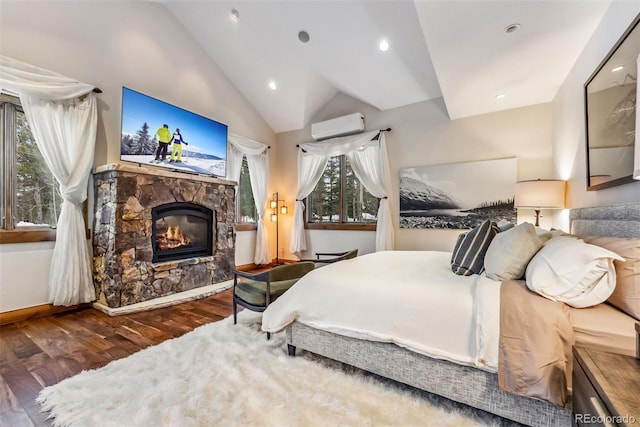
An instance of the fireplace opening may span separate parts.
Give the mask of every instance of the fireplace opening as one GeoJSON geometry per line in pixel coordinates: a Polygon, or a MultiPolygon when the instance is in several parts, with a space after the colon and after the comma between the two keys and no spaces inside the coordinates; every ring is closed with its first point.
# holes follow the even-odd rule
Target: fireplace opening
{"type": "Polygon", "coordinates": [[[152,262],[161,262],[203,256],[211,256],[213,252],[213,234],[214,214],[212,210],[204,206],[186,202],[178,202],[161,205],[152,209],[152,239],[153,255],[152,262]]]}

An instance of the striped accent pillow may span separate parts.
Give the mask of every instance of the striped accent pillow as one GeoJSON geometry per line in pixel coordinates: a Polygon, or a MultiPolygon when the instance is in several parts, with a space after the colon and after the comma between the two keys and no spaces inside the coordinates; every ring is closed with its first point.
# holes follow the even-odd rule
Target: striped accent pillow
{"type": "Polygon", "coordinates": [[[452,271],[458,275],[468,276],[474,274],[480,274],[484,269],[484,260],[485,254],[492,240],[499,231],[497,225],[489,220],[487,220],[467,233],[463,233],[459,235],[453,251],[451,261],[452,271]]]}

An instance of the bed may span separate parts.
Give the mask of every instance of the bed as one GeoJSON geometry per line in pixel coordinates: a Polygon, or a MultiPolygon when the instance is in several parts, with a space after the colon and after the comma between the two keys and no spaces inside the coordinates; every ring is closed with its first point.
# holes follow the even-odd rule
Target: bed
{"type": "MultiPolygon", "coordinates": [[[[359,310],[349,310],[350,305],[362,304],[361,294],[368,292],[363,287],[352,294],[347,293],[341,303],[325,302],[317,295],[303,293],[303,298],[318,301],[308,313],[292,309],[283,309],[289,302],[283,297],[270,306],[263,319],[263,329],[273,332],[286,326],[287,342],[292,356],[300,348],[471,406],[526,425],[571,425],[570,403],[561,407],[548,401],[500,390],[497,372],[497,356],[496,325],[500,316],[495,309],[497,286],[481,276],[470,276],[449,281],[446,289],[460,288],[463,292],[446,296],[449,291],[433,293],[431,289],[397,295],[392,287],[377,298],[383,301],[401,300],[405,313],[380,305],[366,305],[379,314],[381,332],[362,332],[357,323],[362,321],[359,310]],[[432,327],[431,313],[420,313],[416,310],[430,293],[442,299],[436,306],[445,311],[445,318],[432,327]],[[333,325],[316,316],[317,311],[333,310],[339,320],[333,325]],[[410,324],[408,334],[400,324],[410,324]],[[403,335],[397,334],[397,328],[403,328],[403,335]],[[423,337],[430,341],[426,346],[423,337]]],[[[606,350],[631,354],[635,346],[633,317],[607,303],[585,309],[569,309],[576,344],[606,350]]],[[[571,213],[571,232],[577,235],[640,237],[640,203],[606,207],[573,209],[571,213]]],[[[446,275],[436,265],[442,265],[442,258],[451,254],[437,254],[433,256],[435,266],[428,266],[432,275],[446,275]]],[[[397,252],[405,258],[430,263],[418,253],[397,252]]],[[[312,271],[308,280],[330,278],[332,271],[328,270],[321,276],[312,271]]],[[[408,271],[402,281],[411,281],[420,271],[408,271]]],[[[380,263],[375,254],[371,254],[368,269],[380,263]]],[[[332,267],[339,276],[338,263],[332,267]]]]}

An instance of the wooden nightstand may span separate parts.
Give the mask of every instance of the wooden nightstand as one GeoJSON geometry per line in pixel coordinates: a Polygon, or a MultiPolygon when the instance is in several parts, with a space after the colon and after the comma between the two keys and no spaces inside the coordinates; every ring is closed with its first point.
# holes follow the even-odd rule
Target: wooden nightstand
{"type": "Polygon", "coordinates": [[[601,352],[574,346],[573,353],[574,357],[573,366],[573,425],[583,426],[638,426],[640,422],[640,360],[633,357],[617,354],[601,352]]]}

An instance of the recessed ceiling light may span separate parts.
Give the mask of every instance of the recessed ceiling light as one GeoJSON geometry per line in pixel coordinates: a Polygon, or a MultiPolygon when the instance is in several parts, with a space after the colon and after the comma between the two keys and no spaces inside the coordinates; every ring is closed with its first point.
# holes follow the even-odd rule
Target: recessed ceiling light
{"type": "Polygon", "coordinates": [[[614,72],[620,71],[625,67],[622,65],[619,66],[613,67],[611,71],[614,72]]]}
{"type": "Polygon", "coordinates": [[[270,80],[272,81],[269,81],[268,86],[271,90],[276,90],[277,86],[275,81],[274,80],[270,80]]]}
{"type": "Polygon", "coordinates": [[[382,39],[384,40],[380,41],[379,46],[378,46],[380,50],[384,52],[388,50],[389,48],[389,43],[386,39],[382,39]]]}
{"type": "Polygon", "coordinates": [[[234,9],[232,9],[230,13],[231,17],[231,19],[235,22],[239,21],[240,14],[239,14],[238,10],[234,9]]]}
{"type": "Polygon", "coordinates": [[[306,31],[302,30],[300,32],[299,30],[298,36],[299,40],[303,43],[307,43],[310,39],[310,37],[308,33],[306,31]]]}
{"type": "Polygon", "coordinates": [[[494,97],[497,99],[503,99],[506,95],[503,93],[499,93],[501,94],[498,94],[494,97]]]}
{"type": "Polygon", "coordinates": [[[508,26],[504,28],[504,32],[508,34],[516,31],[522,26],[518,23],[513,23],[515,24],[508,25],[508,26]]]}

